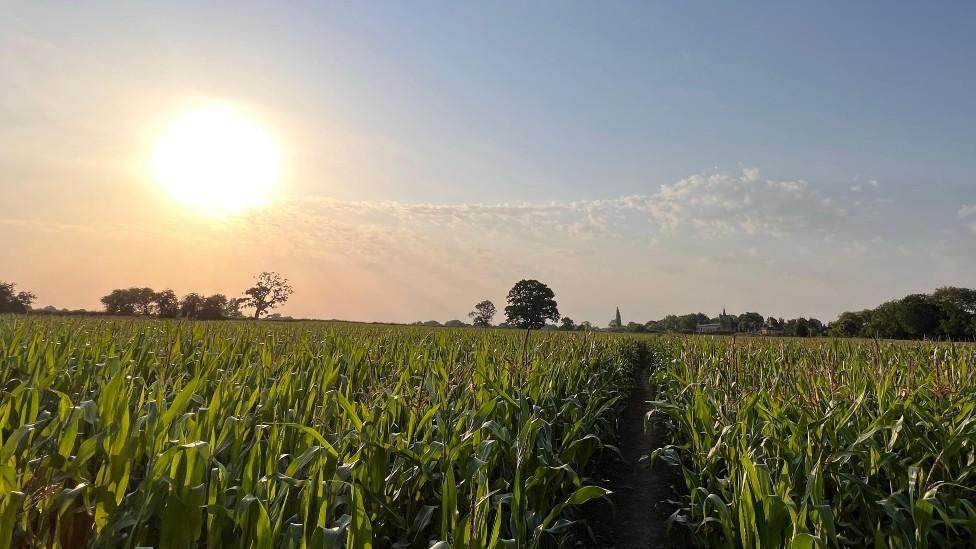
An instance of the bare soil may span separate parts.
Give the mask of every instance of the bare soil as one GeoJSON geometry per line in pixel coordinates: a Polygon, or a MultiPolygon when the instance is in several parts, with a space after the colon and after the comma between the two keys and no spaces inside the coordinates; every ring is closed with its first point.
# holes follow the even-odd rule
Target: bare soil
{"type": "Polygon", "coordinates": [[[667,502],[678,499],[677,495],[683,488],[678,473],[660,461],[652,466],[649,461],[640,459],[668,443],[663,427],[652,422],[644,429],[645,414],[649,409],[647,402],[654,399],[648,382],[649,372],[645,366],[635,372],[634,388],[618,421],[617,442],[624,460],[608,452],[601,467],[606,477],[606,484],[613,493],[610,497],[612,506],[603,501],[592,501],[584,511],[596,539],[596,546],[590,540],[585,546],[607,549],[647,549],[692,547],[691,543],[682,526],[676,525],[668,532],[668,519],[677,506],[667,502]]]}

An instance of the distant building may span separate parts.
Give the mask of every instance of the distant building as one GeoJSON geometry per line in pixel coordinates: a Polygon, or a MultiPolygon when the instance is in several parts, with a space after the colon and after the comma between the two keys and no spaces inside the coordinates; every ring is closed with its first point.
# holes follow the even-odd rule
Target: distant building
{"type": "Polygon", "coordinates": [[[716,318],[706,323],[699,323],[696,328],[695,333],[734,333],[736,328],[735,323],[735,317],[727,314],[725,309],[723,308],[722,313],[716,318]]]}
{"type": "Polygon", "coordinates": [[[723,308],[722,312],[718,319],[718,323],[719,323],[721,327],[721,331],[726,332],[734,333],[736,330],[736,322],[735,317],[727,314],[725,308],[723,308]]]}
{"type": "Polygon", "coordinates": [[[722,323],[699,323],[696,328],[696,333],[717,333],[722,331],[722,323]]]}

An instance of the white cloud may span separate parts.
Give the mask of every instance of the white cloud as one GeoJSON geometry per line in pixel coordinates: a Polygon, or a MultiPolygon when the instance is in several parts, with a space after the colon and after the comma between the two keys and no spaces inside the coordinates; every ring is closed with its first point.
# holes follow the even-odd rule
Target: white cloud
{"type": "Polygon", "coordinates": [[[428,226],[456,230],[474,230],[546,238],[567,237],[574,240],[586,240],[603,237],[673,237],[682,235],[710,239],[747,235],[778,237],[794,234],[824,234],[842,231],[850,209],[859,209],[859,204],[849,204],[847,209],[837,206],[837,200],[813,190],[803,180],[779,181],[763,179],[758,169],[747,168],[737,175],[717,173],[699,174],[662,186],[653,194],[567,202],[554,201],[534,203],[460,204],[430,204],[383,201],[344,201],[326,198],[297,199],[293,205],[313,217],[333,218],[337,215],[414,227],[428,226]]]}
{"type": "MultiPolygon", "coordinates": [[[[962,279],[974,260],[968,231],[976,224],[976,204],[959,207],[956,220],[908,227],[887,208],[861,194],[862,206],[855,205],[845,183],[830,191],[802,181],[765,179],[757,169],[738,172],[697,174],[642,194],[607,199],[481,204],[410,203],[389,201],[358,201],[291,196],[266,209],[218,222],[185,216],[126,226],[104,223],[78,225],[76,220],[28,221],[0,217],[0,226],[26,233],[70,233],[71,249],[105,255],[116,249],[139,249],[165,258],[169,252],[208,259],[246,271],[263,264],[281,270],[309,288],[321,283],[302,306],[309,314],[361,318],[455,318],[457,303],[504,289],[514,278],[530,276],[550,281],[566,296],[566,305],[589,312],[620,299],[628,286],[663,279],[675,285],[675,291],[643,300],[647,318],[658,317],[677,308],[705,306],[727,298],[730,283],[743,307],[773,310],[787,301],[797,314],[825,316],[848,305],[852,295],[871,301],[901,291],[904,281],[877,283],[894,270],[909,272],[939,230],[946,240],[936,257],[941,270],[913,275],[912,284],[934,286],[962,279]],[[803,303],[786,300],[799,284],[812,287],[803,303]],[[361,305],[372,295],[382,296],[384,305],[361,305]],[[592,280],[615,280],[593,291],[592,280]],[[852,289],[841,296],[829,293],[842,285],[852,289]],[[388,314],[386,302],[400,308],[388,314]],[[127,240],[123,246],[104,237],[127,240]]],[[[177,285],[201,284],[175,270],[158,279],[177,285]]],[[[60,236],[51,245],[63,246],[60,236]]]]}
{"type": "MultiPolygon", "coordinates": [[[[840,240],[862,238],[848,220],[853,217],[863,218],[864,207],[818,192],[802,180],[782,181],[763,179],[758,169],[744,169],[738,174],[710,173],[693,175],[671,184],[662,185],[652,193],[614,198],[572,201],[448,204],[342,200],[324,197],[290,197],[269,208],[226,220],[222,225],[174,227],[170,230],[235,248],[265,249],[316,256],[335,256],[362,262],[432,260],[463,263],[476,247],[486,246],[500,253],[529,254],[526,250],[571,250],[581,241],[605,241],[600,246],[588,245],[587,249],[605,249],[607,241],[632,241],[660,251],[660,246],[683,247],[698,240],[700,252],[718,245],[727,254],[730,246],[719,241],[741,237],[745,246],[754,246],[757,239],[794,237],[797,244],[804,240],[836,238],[840,240]],[[720,242],[702,248],[707,240],[720,242]]],[[[976,213],[976,207],[963,207],[960,218],[976,213]]],[[[112,231],[132,232],[120,227],[112,231]]]]}
{"type": "Polygon", "coordinates": [[[835,207],[833,198],[814,191],[803,180],[787,181],[763,180],[757,170],[744,170],[739,176],[718,173],[693,175],[676,183],[662,186],[658,192],[647,198],[647,208],[656,223],[666,234],[689,230],[704,238],[720,238],[739,234],[780,236],[815,231],[829,231],[837,229],[847,215],[843,208],[835,207]]]}

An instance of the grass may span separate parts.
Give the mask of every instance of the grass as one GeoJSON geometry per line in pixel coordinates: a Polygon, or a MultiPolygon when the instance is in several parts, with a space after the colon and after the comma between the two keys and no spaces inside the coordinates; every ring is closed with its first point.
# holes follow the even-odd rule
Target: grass
{"type": "Polygon", "coordinates": [[[632,339],[598,335],[522,333],[490,330],[436,330],[313,323],[224,323],[0,317],[0,549],[11,547],[271,547],[533,547],[558,545],[577,533],[575,506],[606,494],[605,489],[589,484],[587,474],[612,433],[616,402],[627,392],[638,346],[632,339]]]}

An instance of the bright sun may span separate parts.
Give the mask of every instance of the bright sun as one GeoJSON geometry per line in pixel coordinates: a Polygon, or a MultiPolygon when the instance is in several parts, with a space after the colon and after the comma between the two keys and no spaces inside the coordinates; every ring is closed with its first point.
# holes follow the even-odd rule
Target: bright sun
{"type": "Polygon", "coordinates": [[[234,213],[267,204],[280,178],[280,161],[277,146],[266,131],[234,109],[223,105],[214,105],[190,111],[173,120],[160,136],[155,147],[151,167],[154,178],[177,199],[210,215],[234,213]]]}

